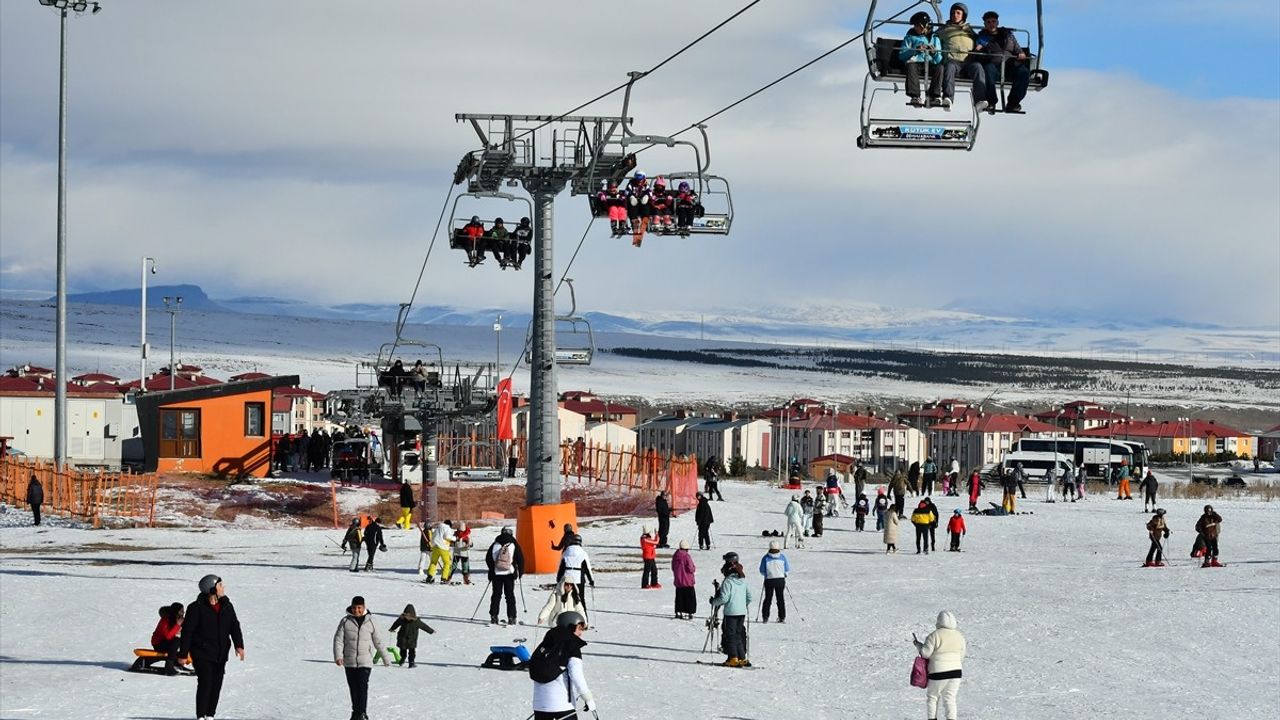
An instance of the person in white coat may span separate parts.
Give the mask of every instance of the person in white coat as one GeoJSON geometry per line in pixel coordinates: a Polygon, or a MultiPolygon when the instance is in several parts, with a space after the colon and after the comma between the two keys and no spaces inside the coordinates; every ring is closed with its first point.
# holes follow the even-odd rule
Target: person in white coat
{"type": "Polygon", "coordinates": [[[581,601],[576,584],[566,579],[556,588],[553,588],[547,601],[538,615],[537,624],[551,627],[562,612],[577,612],[585,617],[586,613],[585,604],[581,601]]]}
{"type": "Polygon", "coordinates": [[[945,711],[945,720],[956,720],[958,711],[957,697],[962,678],[962,665],[966,652],[966,640],[958,630],[956,617],[950,610],[943,610],[937,615],[935,631],[929,634],[922,642],[913,636],[913,641],[920,656],[928,660],[928,682],[926,690],[927,717],[933,720],[939,717],[939,704],[945,711]]]}
{"type": "Polygon", "coordinates": [[[354,596],[348,609],[347,613],[339,623],[333,639],[333,653],[335,664],[344,668],[352,705],[351,720],[365,720],[367,716],[368,685],[376,651],[381,653],[384,666],[390,665],[390,655],[372,617],[368,616],[365,601],[362,596],[354,596]]]}
{"type": "Polygon", "coordinates": [[[798,497],[793,495],[786,507],[784,512],[787,520],[787,525],[784,537],[783,547],[790,547],[789,542],[794,535],[796,548],[804,548],[803,537],[803,523],[802,518],[803,512],[798,497]]]}
{"type": "Polygon", "coordinates": [[[557,574],[557,583],[563,581],[572,582],[577,587],[577,596],[585,613],[586,585],[594,586],[594,579],[588,554],[582,546],[582,537],[576,533],[564,540],[567,544],[562,552],[561,559],[557,574]]]}
{"type": "Polygon", "coordinates": [[[586,711],[593,712],[596,708],[595,700],[586,682],[581,649],[587,643],[580,638],[587,627],[585,619],[576,612],[563,612],[556,618],[555,625],[547,634],[534,653],[531,662],[531,678],[535,677],[534,670],[545,656],[552,659],[562,670],[552,678],[544,682],[534,679],[532,705],[534,720],[566,720],[577,718],[576,702],[581,701],[586,711]]]}

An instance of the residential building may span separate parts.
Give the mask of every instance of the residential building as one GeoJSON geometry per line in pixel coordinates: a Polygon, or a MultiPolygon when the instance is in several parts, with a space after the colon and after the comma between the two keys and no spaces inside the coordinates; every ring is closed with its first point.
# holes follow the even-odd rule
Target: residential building
{"type": "Polygon", "coordinates": [[[272,430],[274,434],[284,434],[311,433],[313,429],[327,426],[324,416],[326,395],[313,390],[296,387],[285,387],[274,390],[272,407],[273,417],[272,430]],[[277,423],[276,414],[282,414],[282,423],[277,423]]]}
{"type": "Polygon", "coordinates": [[[771,440],[774,436],[773,426],[768,420],[761,418],[739,418],[735,412],[725,412],[718,418],[707,418],[703,421],[689,426],[684,430],[685,440],[685,453],[695,455],[702,461],[713,456],[723,461],[726,468],[733,457],[741,457],[748,467],[758,467],[767,468],[771,466],[771,440]]]}
{"type": "Polygon", "coordinates": [[[1252,458],[1257,449],[1257,438],[1248,433],[1214,421],[1193,418],[1167,421],[1123,421],[1081,432],[1081,437],[1108,437],[1118,439],[1132,439],[1142,441],[1151,453],[1159,455],[1212,454],[1234,453],[1238,456],[1252,458]]]}
{"type": "Polygon", "coordinates": [[[607,447],[613,451],[633,451],[637,448],[638,434],[634,429],[614,422],[595,422],[587,421],[583,434],[584,441],[596,447],[607,447]]]}
{"type": "Polygon", "coordinates": [[[952,398],[953,399],[942,399],[926,405],[919,406],[897,413],[896,417],[899,422],[923,431],[934,425],[944,422],[956,421],[964,418],[971,414],[977,414],[982,409],[967,402],[952,398]]]}
{"type": "Polygon", "coordinates": [[[928,439],[930,452],[940,466],[947,466],[953,457],[958,460],[964,473],[972,469],[999,462],[1019,438],[1040,438],[1067,437],[1068,433],[1060,427],[1039,421],[1027,416],[1008,414],[990,414],[980,413],[966,415],[960,419],[936,424],[928,428],[928,439]]]}
{"type": "Polygon", "coordinates": [[[764,414],[773,417],[773,426],[778,438],[776,447],[772,454],[777,466],[788,467],[791,462],[807,465],[813,460],[826,455],[839,454],[848,456],[877,468],[892,470],[897,467],[923,460],[925,451],[924,437],[920,430],[870,413],[838,413],[831,409],[817,409],[810,407],[781,413],[775,410],[764,414]]]}
{"type": "Polygon", "coordinates": [[[639,412],[636,408],[601,398],[587,391],[566,391],[560,395],[559,402],[560,406],[585,416],[587,423],[610,422],[628,428],[634,428],[637,424],[639,412]]]}
{"type": "Polygon", "coordinates": [[[704,422],[708,418],[695,416],[684,410],[680,410],[672,415],[657,417],[634,427],[638,435],[637,447],[642,450],[657,450],[661,455],[680,454],[687,454],[686,429],[700,422],[704,422]]]}
{"type": "Polygon", "coordinates": [[[1077,434],[1115,422],[1129,420],[1127,416],[1107,410],[1100,404],[1082,400],[1065,403],[1061,408],[1045,410],[1032,416],[1039,421],[1052,424],[1067,430],[1073,434],[1077,434]]]}

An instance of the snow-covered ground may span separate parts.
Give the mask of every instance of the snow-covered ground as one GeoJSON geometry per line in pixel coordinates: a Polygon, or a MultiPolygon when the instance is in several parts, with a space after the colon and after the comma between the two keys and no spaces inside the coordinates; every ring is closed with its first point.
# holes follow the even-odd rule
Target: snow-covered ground
{"type": "MultiPolygon", "coordinates": [[[[828,519],[826,535],[789,554],[793,567],[788,622],[750,625],[752,659],[760,669],[744,671],[696,665],[706,632],[701,622],[673,620],[668,554],[660,557],[662,590],[639,590],[638,519],[589,522],[582,532],[599,572],[585,666],[603,718],[923,718],[924,692],[908,686],[912,633],[925,634],[940,608],[953,609],[970,644],[960,701],[963,718],[1258,718],[1280,713],[1280,676],[1274,653],[1280,642],[1280,506],[1252,499],[1214,502],[1223,519],[1223,569],[1200,570],[1188,555],[1202,501],[1165,500],[1172,532],[1170,568],[1140,569],[1147,545],[1140,503],[1091,497],[1081,504],[1046,504],[1035,490],[1021,506],[1034,515],[971,518],[963,552],[915,556],[909,526],[900,532],[901,555],[885,555],[879,532],[856,533],[851,517],[828,519]]],[[[343,718],[349,706],[342,673],[331,663],[331,636],[352,594],[363,594],[383,630],[410,601],[438,632],[421,639],[418,669],[376,669],[371,684],[370,717],[525,718],[529,713],[530,682],[525,674],[477,669],[490,644],[542,636],[536,628],[492,628],[468,620],[484,586],[424,586],[417,582],[415,534],[392,530],[376,573],[352,575],[334,544],[339,531],[205,527],[188,529],[92,531],[60,527],[17,527],[24,513],[10,509],[0,527],[0,718],[192,718],[195,679],[126,673],[132,648],[146,645],[160,605],[194,599],[197,578],[208,572],[222,575],[243,623],[248,660],[230,662],[219,718],[343,718]]],[[[714,552],[695,552],[702,612],[723,551],[741,552],[754,594],[761,588],[755,565],[768,544],[759,531],[781,527],[787,491],[726,481],[726,503],[715,503],[714,552]]],[[[522,584],[531,622],[545,597],[532,576],[522,584]]],[[[695,537],[691,513],[673,521],[672,540],[695,537]]],[[[495,527],[477,530],[481,547],[493,539],[495,527]]],[[[961,499],[939,498],[947,516],[961,499]]]]}

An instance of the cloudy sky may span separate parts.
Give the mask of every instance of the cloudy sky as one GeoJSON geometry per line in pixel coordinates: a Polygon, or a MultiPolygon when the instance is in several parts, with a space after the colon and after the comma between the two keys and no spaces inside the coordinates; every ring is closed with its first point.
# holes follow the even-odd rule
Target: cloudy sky
{"type": "MultiPolygon", "coordinates": [[[[1045,63],[1053,72],[1050,90],[1027,99],[1028,114],[987,120],[974,153],[859,151],[854,145],[865,64],[858,43],[710,123],[714,170],[733,182],[736,217],[731,238],[651,239],[637,252],[597,222],[572,269],[583,309],[646,312],[875,302],[894,307],[966,309],[1005,315],[1187,320],[1275,328],[1280,319],[1280,12],[1273,0],[1047,1],[1045,63]]],[[[454,112],[560,113],[624,81],[626,71],[648,68],[745,4],[747,0],[646,1],[643,14],[600,0],[464,3],[399,0],[220,0],[216,2],[105,0],[104,12],[69,22],[69,243],[72,292],[134,286],[141,255],[159,258],[162,283],[197,283],[213,296],[271,295],[320,302],[399,302],[408,298],[459,158],[477,145],[471,129],[454,121],[454,112]]],[[[54,279],[58,16],[33,0],[3,0],[0,11],[0,290],[52,290],[54,279]]],[[[639,133],[671,133],[713,112],[861,31],[867,3],[766,0],[638,85],[631,112],[639,133]]],[[[486,266],[472,272],[439,243],[428,265],[419,303],[527,308],[532,278],[486,266]]],[[[565,194],[557,202],[557,264],[563,269],[589,220],[584,200],[565,194]]],[[[1027,27],[1034,1],[1001,2],[1005,24],[1027,27]]],[[[582,112],[619,114],[620,93],[582,112]]]]}

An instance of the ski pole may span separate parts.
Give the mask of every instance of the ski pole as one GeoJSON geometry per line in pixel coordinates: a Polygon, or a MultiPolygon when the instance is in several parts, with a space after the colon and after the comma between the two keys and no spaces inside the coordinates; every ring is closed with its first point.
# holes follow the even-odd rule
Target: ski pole
{"type": "Polygon", "coordinates": [[[525,596],[524,598],[522,579],[523,575],[522,574],[517,577],[520,593],[521,603],[523,612],[527,615],[527,607],[525,603],[525,596]]]}
{"type": "Polygon", "coordinates": [[[485,594],[487,594],[489,588],[491,584],[491,579],[486,584],[485,588],[473,611],[472,615],[470,616],[470,620],[474,621],[477,612],[480,606],[483,602],[485,594]]]}
{"type": "MultiPolygon", "coordinates": [[[[758,606],[757,623],[761,620],[762,616],[762,612],[763,602],[758,606]]],[[[766,590],[766,584],[762,583],[761,596],[763,598],[765,594],[766,590]]]]}
{"type": "Polygon", "coordinates": [[[793,609],[796,609],[796,614],[800,616],[801,621],[804,622],[805,620],[802,614],[798,613],[798,608],[795,603],[793,594],[791,592],[789,585],[783,585],[789,599],[791,600],[793,609]]]}

